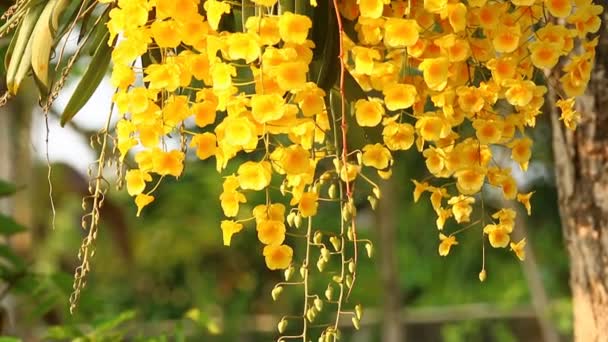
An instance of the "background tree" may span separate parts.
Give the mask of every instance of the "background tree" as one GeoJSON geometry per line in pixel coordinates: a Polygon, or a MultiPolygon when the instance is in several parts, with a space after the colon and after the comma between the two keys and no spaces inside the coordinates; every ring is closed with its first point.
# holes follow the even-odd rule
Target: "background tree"
{"type": "MultiPolygon", "coordinates": [[[[576,341],[608,341],[608,252],[608,62],[608,32],[606,28],[608,14],[604,10],[600,32],[599,43],[596,49],[596,62],[586,94],[577,98],[577,105],[582,117],[581,122],[576,131],[572,132],[565,129],[559,119],[558,111],[555,105],[556,95],[555,91],[551,92],[549,102],[552,111],[553,133],[553,141],[560,212],[565,240],[570,258],[570,284],[572,292],[575,334],[576,341]]],[[[605,8],[608,2],[603,0],[597,2],[605,8]]]]}

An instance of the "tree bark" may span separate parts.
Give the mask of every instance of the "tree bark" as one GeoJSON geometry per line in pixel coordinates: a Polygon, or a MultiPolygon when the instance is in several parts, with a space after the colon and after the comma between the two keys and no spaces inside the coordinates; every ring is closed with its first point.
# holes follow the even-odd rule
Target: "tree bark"
{"type": "MultiPolygon", "coordinates": [[[[563,231],[571,263],[570,282],[573,299],[574,331],[575,341],[585,342],[608,341],[608,77],[608,33],[605,28],[608,15],[604,10],[599,44],[596,50],[596,64],[592,74],[587,93],[577,99],[577,108],[582,116],[582,121],[575,132],[567,131],[559,120],[559,114],[555,107],[556,94],[553,90],[549,92],[549,101],[553,130],[553,144],[560,213],[563,231]]],[[[598,2],[605,7],[608,1],[603,0],[598,2]]]]}

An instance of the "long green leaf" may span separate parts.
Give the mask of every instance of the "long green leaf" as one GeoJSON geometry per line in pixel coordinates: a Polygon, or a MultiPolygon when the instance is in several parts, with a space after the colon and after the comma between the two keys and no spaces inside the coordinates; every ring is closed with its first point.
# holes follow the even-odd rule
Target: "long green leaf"
{"type": "Polygon", "coordinates": [[[339,52],[339,38],[337,25],[331,1],[320,4],[314,11],[312,32],[311,37],[315,45],[313,52],[313,61],[311,65],[311,78],[316,81],[318,86],[327,92],[334,86],[338,76],[340,68],[338,56],[339,52]]]}
{"type": "Polygon", "coordinates": [[[4,337],[0,337],[0,342],[20,342],[23,341],[19,338],[15,337],[10,337],[6,336],[4,337]]]}
{"type": "Polygon", "coordinates": [[[84,334],[78,327],[71,325],[67,325],[63,326],[54,326],[49,328],[46,332],[45,339],[58,340],[68,340],[73,339],[84,336],[84,334]]]}
{"type": "Polygon", "coordinates": [[[136,316],[136,312],[132,310],[128,310],[130,311],[125,311],[121,313],[117,316],[103,322],[95,327],[93,331],[88,336],[92,338],[97,337],[103,337],[106,333],[110,332],[115,329],[122,324],[128,321],[133,320],[136,316]]]}
{"type": "Polygon", "coordinates": [[[0,235],[3,235],[8,236],[17,233],[22,232],[26,230],[26,228],[19,224],[11,218],[7,216],[0,214],[0,235]]]}
{"type": "Polygon", "coordinates": [[[13,271],[17,271],[22,270],[25,268],[25,263],[23,259],[13,252],[11,248],[10,249],[8,245],[5,244],[1,244],[3,245],[0,245],[0,259],[3,259],[5,263],[6,262],[13,266],[13,271]]]}
{"type": "MultiPolygon", "coordinates": [[[[65,14],[61,17],[60,23],[65,23],[62,28],[60,24],[59,34],[62,35],[66,33],[70,28],[71,23],[78,18],[80,18],[81,25],[78,36],[77,42],[80,43],[86,35],[91,29],[95,29],[95,26],[92,26],[95,22],[98,17],[95,11],[89,11],[84,14],[84,17],[80,11],[79,11],[82,5],[84,9],[85,8],[89,7],[91,2],[96,0],[84,0],[84,2],[71,2],[65,14]]],[[[107,19],[102,22],[107,22],[107,19]]],[[[104,11],[104,16],[106,13],[104,11]]]]}
{"type": "Polygon", "coordinates": [[[14,96],[17,92],[20,84],[31,64],[30,62],[32,47],[30,40],[34,27],[44,8],[44,3],[41,1],[33,1],[31,4],[29,9],[20,25],[19,30],[15,32],[15,43],[12,48],[10,59],[7,68],[6,81],[8,89],[14,96]]]}
{"type": "Polygon", "coordinates": [[[51,51],[53,48],[53,40],[56,34],[59,17],[69,3],[69,0],[50,0],[46,5],[35,26],[30,39],[30,44],[32,45],[31,60],[31,65],[34,77],[39,87],[40,92],[45,98],[48,93],[49,81],[49,68],[51,56],[51,51]]]}
{"type": "MultiPolygon", "coordinates": [[[[10,42],[4,57],[4,71],[8,73],[8,68],[12,58],[16,43],[18,39],[16,33],[12,38],[10,42]]],[[[18,27],[17,27],[15,32],[19,31],[22,24],[23,23],[19,23],[18,27]]]]}
{"type": "Polygon", "coordinates": [[[0,180],[0,197],[3,197],[8,196],[13,194],[17,191],[17,187],[14,184],[0,180]]]}
{"type": "Polygon", "coordinates": [[[104,37],[98,47],[88,67],[77,86],[61,117],[60,125],[63,126],[73,118],[87,102],[98,87],[106,73],[109,64],[110,64],[112,48],[105,43],[110,34],[108,32],[104,37]]]}
{"type": "MultiPolygon", "coordinates": [[[[96,25],[90,28],[92,31],[88,41],[91,42],[87,50],[86,50],[89,55],[92,56],[94,55],[97,49],[99,42],[103,43],[107,45],[107,41],[108,37],[106,34],[108,32],[105,24],[109,19],[109,9],[106,9],[102,15],[100,22],[96,25]]],[[[93,19],[97,21],[97,18],[93,19]]]]}

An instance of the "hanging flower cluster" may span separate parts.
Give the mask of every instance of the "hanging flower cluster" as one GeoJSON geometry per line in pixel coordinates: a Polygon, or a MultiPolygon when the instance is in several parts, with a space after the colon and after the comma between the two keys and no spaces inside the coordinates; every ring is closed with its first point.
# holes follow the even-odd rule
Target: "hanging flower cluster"
{"type": "Polygon", "coordinates": [[[519,193],[510,167],[501,165],[494,160],[495,151],[502,149],[510,150],[512,160],[525,172],[531,157],[532,140],[525,129],[535,127],[537,115],[541,114],[547,88],[543,76],[557,66],[561,69],[560,87],[564,93],[557,103],[562,112],[562,119],[568,128],[574,129],[581,116],[573,109],[574,97],[583,93],[589,80],[598,40],[588,37],[599,30],[602,7],[587,1],[554,0],[470,1],[427,0],[421,1],[343,0],[340,7],[341,15],[354,22],[355,36],[346,36],[348,69],[368,95],[367,99],[359,100],[355,105],[357,123],[361,126],[382,126],[383,144],[371,144],[364,147],[364,164],[381,170],[387,167],[393,151],[410,148],[413,144],[422,154],[433,180],[415,181],[414,200],[418,201],[423,193],[430,192],[430,200],[437,215],[437,228],[442,231],[447,221],[452,219],[468,226],[448,235],[440,234],[439,254],[445,256],[457,242],[455,234],[479,225],[493,248],[510,247],[520,259],[524,259],[525,240],[510,243],[516,211],[508,207],[486,217],[483,207],[478,220],[472,220],[473,204],[482,199],[481,192],[485,184],[499,189],[506,200],[518,200],[531,215],[530,194],[519,193]]]}
{"type": "MultiPolygon", "coordinates": [[[[308,267],[311,246],[323,246],[318,230],[313,241],[312,218],[318,213],[320,184],[334,180],[330,171],[321,178],[317,173],[317,163],[334,158],[326,145],[327,132],[331,130],[325,99],[326,93],[307,77],[315,45],[308,37],[313,22],[307,16],[286,11],[277,16],[276,1],[254,1],[251,5],[257,14],[247,18],[242,32],[227,32],[220,29],[223,16],[231,12],[232,3],[219,1],[171,0],[120,1],[110,12],[110,42],[119,36],[119,40],[112,54],[114,64],[111,80],[117,91],[113,100],[122,118],[116,125],[116,145],[122,161],[132,150],[137,167],[127,171],[125,176],[127,191],[134,199],[138,216],[145,207],[154,201],[154,192],[165,176],[179,177],[183,172],[188,147],[202,160],[214,158],[218,172],[223,173],[222,193],[219,199],[225,218],[218,226],[222,232],[224,245],[229,245],[236,234],[247,228],[256,229],[265,263],[270,270],[286,270],[286,282],[299,263],[304,285],[308,283],[308,267]],[[300,227],[307,219],[306,256],[303,262],[294,261],[294,249],[286,243],[287,227],[300,227]],[[264,191],[266,200],[255,205],[251,212],[242,212],[241,205],[248,202],[249,193],[264,191]],[[233,161],[236,172],[230,175],[223,172],[233,161]],[[151,62],[142,67],[136,61],[141,58],[150,58],[151,62]],[[169,140],[170,136],[181,136],[179,145],[169,140]],[[206,16],[199,13],[200,6],[206,16]]],[[[312,294],[306,293],[303,334],[307,333],[307,325],[320,310],[319,298],[313,305],[312,294]]],[[[337,253],[345,236],[337,233],[331,237],[337,253]]],[[[330,257],[329,249],[322,247],[324,260],[330,257]]],[[[282,291],[282,286],[276,286],[273,297],[282,291]]],[[[345,279],[338,284],[343,292],[345,279]]]]}
{"type": "Polygon", "coordinates": [[[123,37],[113,52],[112,82],[118,89],[114,101],[123,117],[116,125],[117,145],[122,160],[133,147],[143,147],[133,154],[138,167],[126,173],[127,190],[135,199],[139,212],[154,200],[153,175],[179,177],[184,170],[185,148],[192,148],[200,160],[215,157],[218,172],[223,171],[238,153],[249,154],[251,160],[241,163],[235,175],[225,175],[220,203],[227,220],[221,223],[225,244],[229,245],[233,235],[241,230],[247,220],[234,220],[239,214],[239,205],[247,202],[246,192],[267,190],[266,202],[255,207],[252,213],[260,241],[265,245],[263,253],[269,269],[285,269],[290,265],[293,253],[291,247],[282,244],[285,239],[285,204],[271,202],[270,189],[273,175],[281,175],[283,191],[290,192],[290,203],[301,217],[315,216],[318,194],[312,191],[316,163],[326,155],[317,146],[324,143],[329,124],[324,100],[325,92],[307,79],[308,66],[312,58],[313,43],[306,38],[313,22],[308,17],[287,12],[280,16],[270,15],[272,4],[260,4],[260,16],[252,16],[246,21],[246,32],[217,32],[222,15],[230,12],[231,6],[225,2],[205,1],[207,20],[198,12],[198,1],[168,1],[122,1],[111,11],[108,25],[112,41],[118,32],[123,37]],[[150,51],[158,52],[159,59],[143,68],[132,67],[135,60],[150,51]],[[166,137],[176,133],[184,139],[181,147],[167,148],[166,137]],[[138,76],[143,78],[144,85],[135,85],[138,76]],[[155,13],[151,22],[148,13],[155,13]]]}
{"type": "MultiPolygon", "coordinates": [[[[104,0],[113,6],[107,23],[110,43],[117,42],[112,53],[112,83],[117,89],[113,101],[122,117],[117,123],[115,144],[121,161],[131,153],[137,166],[125,172],[127,192],[134,197],[138,216],[154,199],[154,192],[165,177],[181,177],[189,149],[200,160],[213,159],[224,180],[219,200],[225,219],[217,223],[227,246],[245,229],[255,229],[264,261],[270,270],[285,270],[285,282],[276,285],[271,294],[275,300],[286,285],[303,286],[304,298],[302,316],[287,316],[279,322],[279,332],[286,332],[288,320],[296,320],[303,333],[280,338],[308,338],[311,324],[323,309],[323,302],[335,306],[335,320],[322,326],[321,341],[335,341],[339,336],[338,324],[342,316],[350,316],[358,329],[362,307],[344,310],[345,301],[355,281],[360,243],[371,257],[372,243],[356,237],[354,192],[366,193],[373,208],[382,195],[374,177],[390,178],[395,152],[415,147],[423,156],[431,177],[415,182],[414,201],[429,192],[439,231],[439,255],[448,255],[460,232],[477,227],[493,248],[509,247],[523,261],[525,240],[511,241],[517,211],[507,207],[490,214],[484,211],[482,188],[486,185],[500,190],[505,200],[518,200],[531,214],[531,193],[519,193],[511,168],[493,160],[497,150],[507,149],[517,167],[527,170],[533,142],[526,130],[535,126],[547,89],[543,76],[556,67],[563,92],[558,103],[565,126],[574,130],[581,116],[574,109],[574,97],[583,93],[589,80],[597,39],[588,38],[599,29],[602,8],[588,0],[453,1],[449,0],[344,0],[321,4],[311,0],[303,13],[275,0],[253,0],[236,3],[216,0],[104,0]],[[337,83],[324,88],[311,75],[315,44],[310,38],[315,8],[322,5],[335,10],[339,39],[339,75],[337,83]],[[319,273],[332,266],[324,301],[309,287],[313,256],[319,273]],[[313,219],[326,205],[341,208],[340,226],[317,229],[313,219]],[[348,129],[377,130],[379,138],[357,147],[349,142],[348,129]],[[345,90],[345,78],[352,76],[365,95],[351,101],[345,90]],[[227,16],[237,10],[244,18],[240,29],[225,24],[227,16]],[[443,229],[452,220],[465,226],[450,233],[443,229]],[[251,203],[255,191],[266,195],[263,203],[251,203]],[[294,246],[303,241],[302,256],[294,246]],[[302,279],[292,281],[296,268],[302,279]],[[340,259],[338,265],[330,264],[331,257],[340,259]],[[243,210],[247,202],[254,210],[243,210]]],[[[484,265],[479,279],[486,279],[484,265]]]]}

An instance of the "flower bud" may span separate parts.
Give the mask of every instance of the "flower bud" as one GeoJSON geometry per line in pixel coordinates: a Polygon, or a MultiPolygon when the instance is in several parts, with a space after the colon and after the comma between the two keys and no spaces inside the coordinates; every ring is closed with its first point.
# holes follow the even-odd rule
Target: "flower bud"
{"type": "Polygon", "coordinates": [[[296,228],[300,228],[302,224],[302,219],[301,215],[297,214],[296,215],[294,218],[294,224],[296,228]]]}
{"type": "Polygon", "coordinates": [[[318,268],[319,272],[323,272],[326,264],[325,260],[321,257],[320,257],[316,264],[317,268],[318,268]]]}
{"type": "Polygon", "coordinates": [[[330,285],[328,285],[327,289],[325,291],[325,296],[328,301],[331,301],[333,297],[333,287],[330,285]]]}
{"type": "Polygon", "coordinates": [[[487,276],[486,270],[484,269],[483,268],[479,274],[479,278],[480,282],[484,282],[487,276]]]}
{"type": "Polygon", "coordinates": [[[311,308],[307,310],[306,315],[307,320],[312,323],[316,317],[316,310],[315,312],[314,308],[311,308]]]}
{"type": "Polygon", "coordinates": [[[294,212],[290,212],[287,216],[287,222],[289,227],[293,227],[295,222],[294,222],[296,215],[296,213],[294,212]]]}
{"type": "Polygon", "coordinates": [[[289,281],[289,280],[293,274],[294,270],[294,268],[293,266],[289,266],[284,272],[285,281],[289,281]]]}
{"type": "Polygon", "coordinates": [[[324,172],[320,177],[320,181],[322,184],[330,180],[332,177],[330,172],[324,172]]]}
{"type": "Polygon", "coordinates": [[[351,275],[349,274],[345,276],[345,283],[346,285],[349,289],[352,288],[353,283],[353,279],[351,275]]]}
{"type": "Polygon", "coordinates": [[[358,319],[360,320],[362,316],[363,310],[361,304],[357,304],[355,307],[355,314],[357,318],[358,319]]]}
{"type": "Polygon", "coordinates": [[[373,196],[369,195],[367,198],[370,205],[372,209],[372,210],[376,210],[378,202],[377,198],[373,196]]]}
{"type": "Polygon", "coordinates": [[[354,262],[355,261],[350,261],[348,264],[348,269],[350,273],[354,273],[355,271],[356,266],[354,262]]]}
{"type": "Polygon", "coordinates": [[[349,241],[353,241],[354,237],[354,235],[353,231],[352,226],[349,226],[348,230],[347,231],[347,237],[349,241]]]}
{"type": "Polygon", "coordinates": [[[360,328],[360,323],[359,319],[355,318],[357,317],[352,317],[352,320],[351,318],[354,327],[355,327],[356,330],[359,330],[360,328]]]}
{"type": "Polygon", "coordinates": [[[320,298],[316,298],[313,303],[317,311],[322,311],[323,306],[323,302],[320,298]]]}
{"type": "Polygon", "coordinates": [[[284,333],[288,325],[288,321],[284,318],[282,318],[279,322],[277,326],[279,333],[284,333]]]}
{"type": "Polygon", "coordinates": [[[365,248],[367,252],[368,257],[371,258],[373,254],[373,247],[371,243],[366,243],[365,246],[365,248]]]}
{"type": "Polygon", "coordinates": [[[380,188],[376,187],[375,186],[372,190],[374,195],[377,199],[380,199],[381,197],[381,192],[380,188]]]}
{"type": "Polygon", "coordinates": [[[337,196],[337,188],[335,184],[331,184],[328,189],[328,195],[330,199],[335,199],[337,196]]]}
{"type": "Polygon", "coordinates": [[[322,233],[320,231],[316,231],[314,234],[313,239],[313,243],[316,244],[321,244],[322,242],[322,233]]]}
{"type": "Polygon", "coordinates": [[[320,251],[321,253],[322,258],[327,262],[328,262],[331,255],[328,249],[324,247],[322,247],[320,251]]]}
{"type": "Polygon", "coordinates": [[[336,236],[332,236],[330,239],[330,242],[333,246],[336,252],[339,252],[341,247],[341,239],[336,236]]]}
{"type": "Polygon", "coordinates": [[[335,158],[332,160],[335,168],[336,173],[339,175],[341,170],[341,163],[339,159],[337,158],[335,158]]]}
{"type": "Polygon", "coordinates": [[[277,286],[272,290],[271,294],[273,301],[276,301],[279,297],[283,290],[283,287],[281,286],[277,286]]]}
{"type": "Polygon", "coordinates": [[[353,198],[350,198],[347,203],[347,210],[348,210],[350,215],[354,217],[355,215],[356,217],[356,206],[355,206],[353,198]]]}

